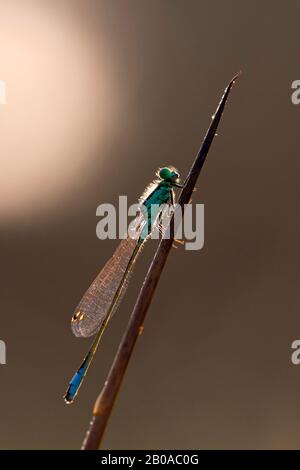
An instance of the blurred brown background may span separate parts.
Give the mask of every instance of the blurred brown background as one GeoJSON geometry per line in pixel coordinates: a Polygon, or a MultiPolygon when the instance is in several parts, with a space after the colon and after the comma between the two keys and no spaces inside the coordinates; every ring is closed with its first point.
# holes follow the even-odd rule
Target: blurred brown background
{"type": "Polygon", "coordinates": [[[299,255],[299,132],[300,107],[291,104],[291,82],[299,78],[299,25],[300,3],[295,0],[279,4],[269,1],[98,0],[66,1],[2,0],[0,6],[0,78],[7,83],[7,104],[0,107],[0,157],[1,295],[0,338],[7,344],[7,364],[0,367],[0,447],[14,449],[79,448],[89,421],[92,404],[104,381],[156,244],[150,242],[137,266],[127,295],[106,334],[75,406],[65,406],[62,397],[69,380],[91,342],[72,337],[69,320],[77,301],[116,246],[116,242],[96,239],[96,206],[102,202],[117,203],[119,194],[127,194],[131,203],[135,202],[159,165],[176,165],[184,178],[199,146],[224,88],[231,76],[242,68],[243,76],[234,87],[216,139],[200,179],[193,201],[205,204],[205,247],[201,252],[172,251],[148,315],[143,335],[139,340],[103,443],[104,448],[212,448],[300,448],[300,368],[291,364],[291,341],[300,338],[298,263],[299,255]]]}

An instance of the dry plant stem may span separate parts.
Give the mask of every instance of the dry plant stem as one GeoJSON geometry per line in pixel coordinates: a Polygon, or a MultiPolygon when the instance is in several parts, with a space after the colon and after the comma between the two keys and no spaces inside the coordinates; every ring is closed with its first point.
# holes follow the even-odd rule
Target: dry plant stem
{"type": "MultiPolygon", "coordinates": [[[[167,239],[162,239],[153,259],[139,294],[124,335],[121,341],[114,360],[103,388],[96,401],[93,410],[93,415],[86,435],[82,447],[83,450],[93,450],[98,449],[105,430],[119,389],[132,353],[134,346],[143,326],[146,314],[173,243],[173,236],[167,239]]],[[[178,202],[182,207],[189,202],[197,180],[216,132],[227,99],[233,84],[240,74],[237,74],[230,82],[225,90],[205,137],[194,162],[187,177],[179,198],[178,202]]]]}

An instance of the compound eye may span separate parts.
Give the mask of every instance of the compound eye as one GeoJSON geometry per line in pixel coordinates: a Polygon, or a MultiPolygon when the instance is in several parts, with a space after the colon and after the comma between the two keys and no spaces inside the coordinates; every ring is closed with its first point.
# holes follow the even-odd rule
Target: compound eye
{"type": "Polygon", "coordinates": [[[84,313],[79,310],[80,311],[75,312],[73,316],[72,317],[71,321],[74,322],[81,321],[84,317],[84,313]]]}

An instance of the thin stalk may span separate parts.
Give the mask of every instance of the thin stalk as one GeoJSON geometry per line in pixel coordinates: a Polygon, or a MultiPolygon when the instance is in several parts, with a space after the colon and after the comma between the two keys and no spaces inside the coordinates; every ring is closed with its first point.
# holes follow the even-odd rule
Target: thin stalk
{"type": "MultiPolygon", "coordinates": [[[[165,264],[174,240],[173,230],[171,230],[171,236],[161,240],[148,271],[131,315],[125,332],[122,338],[112,365],[104,385],[94,405],[92,418],[84,440],[82,446],[82,450],[93,450],[98,449],[107,425],[114,403],[125,373],[138,336],[142,330],[146,314],[165,264]]],[[[179,197],[178,203],[184,211],[184,205],[189,203],[198,178],[215,135],[228,97],[233,84],[240,74],[239,72],[230,82],[226,88],[222,97],[197,155],[186,179],[182,190],[179,197]]]]}

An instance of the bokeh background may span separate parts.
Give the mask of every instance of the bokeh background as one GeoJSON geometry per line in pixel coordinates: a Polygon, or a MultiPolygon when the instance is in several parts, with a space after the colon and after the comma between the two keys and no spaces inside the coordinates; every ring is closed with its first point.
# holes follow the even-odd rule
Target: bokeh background
{"type": "Polygon", "coordinates": [[[7,344],[7,364],[0,366],[0,448],[5,449],[79,449],[89,421],[93,402],[102,386],[154,250],[156,242],[150,242],[139,261],[127,295],[104,337],[93,366],[74,406],[65,406],[62,397],[68,382],[91,342],[73,338],[69,322],[74,306],[116,246],[116,241],[99,241],[96,237],[96,207],[103,202],[117,203],[119,194],[126,194],[134,204],[160,164],[174,164],[184,177],[200,144],[225,85],[240,68],[244,73],[233,89],[218,134],[201,175],[193,201],[205,204],[205,248],[197,253],[179,248],[171,253],[128,370],[102,445],[106,449],[219,448],[300,448],[300,368],[291,364],[291,342],[300,338],[299,259],[299,129],[300,107],[291,104],[291,82],[299,78],[299,2],[182,0],[0,0],[0,78],[7,84],[7,104],[0,106],[0,223],[1,233],[0,338],[7,344]]]}

